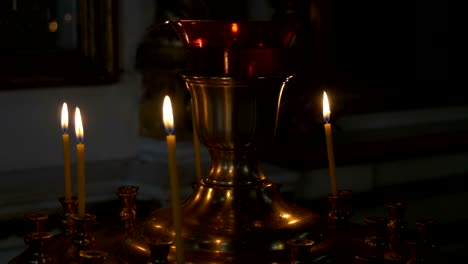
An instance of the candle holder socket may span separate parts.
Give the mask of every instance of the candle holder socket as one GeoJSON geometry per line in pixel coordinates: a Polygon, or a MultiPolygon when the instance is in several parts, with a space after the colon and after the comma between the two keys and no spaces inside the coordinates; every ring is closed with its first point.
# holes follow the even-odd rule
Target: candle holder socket
{"type": "Polygon", "coordinates": [[[124,233],[120,242],[120,250],[119,254],[122,259],[137,263],[148,263],[150,260],[151,251],[149,245],[141,239],[140,229],[136,222],[136,218],[137,210],[135,200],[139,187],[135,186],[119,186],[116,193],[121,204],[121,208],[119,212],[120,221],[123,223],[124,233]]]}
{"type": "Polygon", "coordinates": [[[287,244],[290,248],[290,263],[293,264],[298,264],[309,263],[310,257],[310,249],[316,244],[314,241],[307,239],[297,238],[299,239],[291,239],[287,241],[287,244]]]}
{"type": "Polygon", "coordinates": [[[440,248],[437,239],[437,228],[438,224],[436,220],[428,218],[429,219],[420,219],[416,221],[416,233],[417,231],[416,243],[417,259],[422,261],[424,263],[441,263],[440,248]]]}
{"type": "Polygon", "coordinates": [[[383,261],[383,251],[386,244],[385,237],[386,217],[370,216],[372,217],[365,217],[364,221],[367,226],[367,233],[364,239],[364,257],[370,258],[374,261],[383,261]]]}
{"type": "Polygon", "coordinates": [[[328,198],[328,204],[329,208],[327,217],[328,229],[332,231],[340,231],[344,229],[345,227],[345,215],[341,206],[340,199],[340,197],[330,194],[329,194],[327,198],[328,198]]]}
{"type": "Polygon", "coordinates": [[[407,207],[407,203],[400,201],[387,203],[385,206],[387,208],[388,216],[388,221],[386,225],[388,240],[385,251],[384,257],[387,261],[395,263],[401,261],[402,257],[402,242],[404,239],[404,235],[407,230],[407,224],[404,219],[407,207]]]}
{"type": "Polygon", "coordinates": [[[48,241],[50,242],[54,235],[49,232],[45,232],[39,231],[41,232],[34,232],[28,233],[25,237],[25,241],[29,246],[24,254],[20,255],[20,256],[16,262],[17,264],[26,263],[33,263],[42,264],[57,263],[47,252],[48,241]]]}
{"type": "Polygon", "coordinates": [[[340,190],[336,196],[331,194],[328,195],[328,206],[329,206],[327,218],[328,224],[328,229],[331,231],[337,231],[342,232],[348,229],[350,219],[353,213],[352,202],[352,192],[349,190],[340,190]]]}
{"type": "Polygon", "coordinates": [[[174,244],[172,240],[164,240],[166,239],[158,240],[160,239],[153,241],[146,241],[149,246],[151,254],[150,261],[149,263],[154,264],[168,264],[169,262],[168,258],[171,247],[174,244]]]}
{"type": "Polygon", "coordinates": [[[75,231],[73,235],[73,242],[76,247],[78,251],[90,249],[95,245],[95,230],[94,230],[96,222],[96,215],[92,214],[86,214],[81,216],[76,214],[72,216],[75,227],[75,231]]]}
{"type": "Polygon", "coordinates": [[[138,192],[139,187],[135,186],[120,186],[116,193],[121,203],[121,209],[119,215],[121,220],[124,224],[126,230],[134,230],[134,224],[136,217],[136,206],[135,199],[138,192]]]}
{"type": "Polygon", "coordinates": [[[28,224],[30,232],[41,232],[45,231],[46,224],[48,220],[48,215],[46,214],[32,212],[34,213],[28,213],[24,215],[24,219],[28,220],[28,224]]]}
{"type": "Polygon", "coordinates": [[[352,190],[348,189],[339,189],[337,194],[340,198],[342,206],[342,209],[347,220],[349,223],[349,221],[354,214],[353,199],[353,194],[352,190]]]}
{"type": "Polygon", "coordinates": [[[61,221],[64,228],[64,231],[65,235],[69,236],[73,234],[74,230],[73,229],[74,225],[73,221],[72,216],[73,215],[77,213],[77,209],[78,201],[76,197],[72,197],[71,199],[65,199],[65,197],[61,197],[60,196],[59,201],[62,207],[62,221],[61,221]]]}
{"type": "Polygon", "coordinates": [[[82,250],[79,252],[80,262],[82,264],[104,264],[106,260],[108,257],[108,253],[104,251],[100,250],[94,250],[88,249],[90,250],[82,250]]]}

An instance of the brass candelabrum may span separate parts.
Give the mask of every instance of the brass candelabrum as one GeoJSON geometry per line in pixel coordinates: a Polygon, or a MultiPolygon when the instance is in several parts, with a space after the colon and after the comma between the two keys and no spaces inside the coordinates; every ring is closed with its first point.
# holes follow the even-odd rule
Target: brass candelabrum
{"type": "MultiPolygon", "coordinates": [[[[389,224],[384,217],[367,218],[368,232],[365,237],[360,237],[351,232],[350,218],[353,214],[352,190],[340,190],[336,196],[328,196],[329,211],[326,216],[288,202],[283,198],[278,186],[269,179],[262,170],[257,154],[257,149],[269,143],[275,132],[282,93],[290,84],[293,77],[287,70],[287,49],[297,27],[294,23],[286,23],[253,21],[233,22],[207,21],[172,21],[165,24],[177,31],[186,45],[187,53],[187,68],[182,77],[191,95],[193,116],[197,133],[201,142],[209,151],[211,158],[210,170],[194,187],[193,193],[181,204],[184,257],[187,263],[347,263],[378,262],[384,260],[386,244],[385,227],[392,232],[388,250],[394,258],[398,259],[403,207],[389,206],[391,215],[389,224]]],[[[15,264],[30,263],[113,263],[125,264],[176,263],[172,212],[170,207],[159,208],[142,221],[137,221],[136,199],[138,186],[122,186],[116,191],[121,204],[119,225],[102,225],[96,230],[97,218],[94,214],[76,215],[76,200],[60,200],[63,210],[63,232],[55,235],[43,231],[44,217],[30,217],[37,227],[24,238],[29,248],[9,263],[15,264]]],[[[427,244],[433,243],[421,234],[420,240],[427,244]]]]}
{"type": "MultiPolygon", "coordinates": [[[[321,237],[315,241],[305,237],[294,237],[285,241],[284,256],[277,254],[273,257],[257,256],[252,252],[246,263],[281,263],[285,264],[326,263],[346,264],[355,263],[387,264],[394,263],[446,263],[440,252],[436,235],[437,222],[432,219],[421,219],[416,222],[416,232],[414,237],[409,236],[404,216],[406,208],[406,202],[386,203],[388,216],[369,216],[364,219],[364,225],[353,223],[350,220],[353,214],[351,190],[339,190],[337,195],[328,195],[327,225],[321,231],[321,237]]],[[[158,232],[151,238],[141,232],[148,223],[147,219],[138,221],[136,204],[137,186],[120,186],[116,193],[121,203],[120,209],[116,215],[120,220],[118,225],[104,223],[96,229],[97,216],[93,214],[77,215],[75,206],[62,202],[63,213],[62,217],[63,231],[55,234],[46,231],[47,215],[34,213],[24,215],[30,228],[24,239],[27,249],[8,263],[13,264],[39,263],[48,264],[136,264],[177,263],[169,251],[174,250],[173,232],[165,226],[157,226],[158,232]]],[[[234,258],[225,259],[218,255],[218,263],[236,263],[234,258]]],[[[200,259],[198,263],[212,263],[210,258],[204,261],[200,259]]],[[[68,202],[76,206],[76,199],[68,202]]],[[[190,260],[186,263],[194,263],[190,260]]]]}

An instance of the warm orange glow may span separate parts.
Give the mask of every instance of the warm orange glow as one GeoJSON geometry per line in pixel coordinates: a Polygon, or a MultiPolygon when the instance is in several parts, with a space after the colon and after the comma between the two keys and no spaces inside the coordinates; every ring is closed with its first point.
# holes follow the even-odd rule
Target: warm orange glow
{"type": "Polygon", "coordinates": [[[195,40],[194,43],[195,45],[201,48],[203,47],[203,40],[200,38],[199,38],[195,40]]]}
{"type": "Polygon", "coordinates": [[[172,107],[170,97],[166,95],[164,99],[163,106],[163,121],[165,129],[168,134],[172,134],[174,131],[174,123],[172,107]]]}
{"type": "Polygon", "coordinates": [[[84,141],[84,133],[82,121],[80,110],[78,107],[76,107],[75,112],[75,129],[76,137],[78,142],[81,143],[84,141]]]}
{"type": "Polygon", "coordinates": [[[49,22],[48,26],[49,32],[56,32],[58,29],[58,22],[56,20],[52,20],[54,21],[49,22]]]}
{"type": "Polygon", "coordinates": [[[231,26],[231,31],[236,34],[237,32],[238,34],[238,24],[236,23],[232,23],[231,26]]]}
{"type": "Polygon", "coordinates": [[[61,123],[62,133],[68,133],[68,125],[69,121],[68,110],[67,104],[68,103],[64,102],[62,107],[61,118],[61,123]]]}
{"type": "Polygon", "coordinates": [[[330,107],[328,98],[326,92],[324,92],[323,97],[323,116],[324,122],[328,123],[330,120],[330,107]]]}

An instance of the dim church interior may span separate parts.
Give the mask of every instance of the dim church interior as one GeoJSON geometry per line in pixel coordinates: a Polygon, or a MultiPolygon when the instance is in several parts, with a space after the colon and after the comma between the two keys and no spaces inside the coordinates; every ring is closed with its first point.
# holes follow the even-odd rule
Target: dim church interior
{"type": "MultiPolygon", "coordinates": [[[[5,263],[25,248],[23,238],[18,235],[23,229],[14,223],[20,222],[24,213],[41,210],[54,213],[59,207],[58,198],[62,193],[62,174],[58,119],[58,111],[61,100],[66,99],[74,105],[80,105],[89,126],[84,128],[87,136],[87,200],[91,205],[116,200],[115,192],[118,186],[131,184],[140,186],[138,199],[165,205],[169,200],[165,144],[163,140],[140,136],[139,123],[141,76],[133,68],[136,47],[144,34],[143,27],[151,22],[150,15],[144,16],[139,15],[152,7],[142,1],[135,1],[124,8],[125,16],[139,19],[124,19],[122,31],[124,46],[124,71],[119,83],[91,88],[73,87],[10,91],[1,91],[0,96],[0,118],[3,124],[1,134],[3,142],[0,152],[0,262],[5,263]]],[[[361,222],[366,215],[386,215],[385,209],[378,199],[372,200],[367,197],[384,197],[388,191],[399,191],[408,201],[407,222],[412,225],[419,218],[433,217],[443,225],[446,239],[443,250],[455,258],[466,246],[468,212],[464,203],[468,200],[468,193],[463,180],[468,172],[468,141],[468,107],[465,103],[445,106],[428,107],[405,110],[350,114],[341,116],[335,121],[339,129],[337,137],[344,142],[352,142],[356,150],[343,148],[342,158],[353,157],[352,161],[340,163],[337,158],[337,171],[339,187],[343,189],[352,189],[358,196],[362,193],[353,221],[361,222]],[[359,150],[364,153],[369,141],[377,144],[371,149],[377,152],[359,156],[359,150]],[[421,150],[402,157],[397,155],[412,146],[421,150]],[[385,156],[386,151],[390,151],[393,155],[385,156]],[[411,141],[420,138],[417,144],[411,141]]],[[[261,164],[267,176],[284,187],[280,190],[296,201],[321,200],[329,191],[328,169],[322,163],[317,166],[294,168],[285,166],[270,156],[270,161],[261,164]]],[[[177,146],[183,196],[191,194],[191,184],[194,179],[193,168],[193,146],[190,140],[182,140],[177,146]]],[[[210,161],[207,150],[202,148],[203,166],[206,172],[210,161]]],[[[322,155],[320,148],[315,155],[311,153],[311,160],[322,155]]],[[[300,149],[293,157],[308,154],[300,149]]]]}

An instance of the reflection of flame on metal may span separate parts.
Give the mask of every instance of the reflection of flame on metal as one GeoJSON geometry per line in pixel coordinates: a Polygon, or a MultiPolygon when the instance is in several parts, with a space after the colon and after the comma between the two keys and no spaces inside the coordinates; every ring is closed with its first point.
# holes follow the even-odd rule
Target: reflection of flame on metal
{"type": "MultiPolygon", "coordinates": [[[[294,76],[292,75],[288,77],[287,77],[285,81],[283,82],[279,93],[279,97],[277,105],[277,113],[279,112],[281,103],[282,95],[284,88],[285,87],[287,82],[294,76]]],[[[275,131],[276,133],[276,129],[278,124],[278,115],[276,116],[275,127],[275,131]]]]}
{"type": "Polygon", "coordinates": [[[281,217],[286,220],[289,219],[288,224],[291,225],[297,223],[299,220],[295,218],[291,219],[289,218],[291,218],[291,215],[286,213],[284,214],[282,214],[281,217]]]}
{"type": "Polygon", "coordinates": [[[278,241],[274,243],[271,246],[271,248],[274,250],[284,250],[286,248],[284,243],[280,241],[278,241]]]}
{"type": "Polygon", "coordinates": [[[211,197],[213,189],[209,189],[207,195],[206,199],[209,200],[211,199],[211,197]]]}
{"type": "Polygon", "coordinates": [[[225,74],[228,74],[229,72],[229,56],[227,48],[224,52],[224,70],[225,74]]]}
{"type": "Polygon", "coordinates": [[[139,250],[143,251],[143,252],[147,251],[147,249],[139,245],[136,245],[135,243],[135,247],[139,250]]]}
{"type": "Polygon", "coordinates": [[[200,38],[196,39],[194,42],[195,46],[197,46],[201,48],[203,47],[203,40],[200,38]]]}

